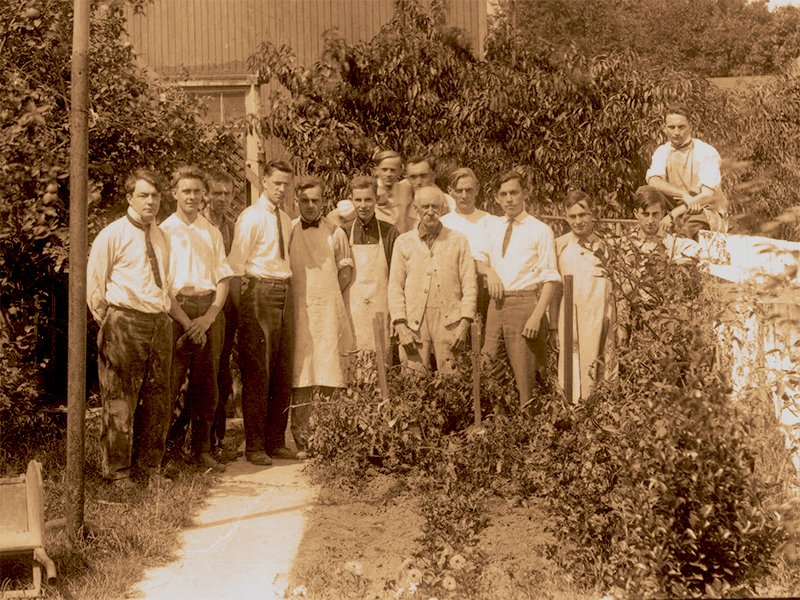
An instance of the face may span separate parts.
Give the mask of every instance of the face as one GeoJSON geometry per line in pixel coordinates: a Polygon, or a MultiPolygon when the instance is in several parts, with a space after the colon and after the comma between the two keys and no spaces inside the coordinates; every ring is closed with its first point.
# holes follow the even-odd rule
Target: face
{"type": "Polygon", "coordinates": [[[435,189],[428,187],[422,189],[419,193],[415,195],[415,205],[421,221],[427,229],[435,228],[439,220],[442,210],[442,199],[435,189]]]}
{"type": "Polygon", "coordinates": [[[409,164],[406,168],[406,177],[409,181],[412,188],[415,191],[421,188],[433,184],[433,175],[430,166],[427,161],[423,161],[415,164],[409,164]]]}
{"type": "Polygon", "coordinates": [[[311,187],[300,191],[297,196],[299,210],[303,219],[309,222],[315,221],[321,215],[323,204],[323,197],[321,187],[311,187]]]}
{"type": "Polygon", "coordinates": [[[513,218],[521,214],[525,207],[526,194],[522,187],[519,179],[512,179],[501,184],[497,194],[497,201],[504,210],[506,217],[513,218]]]}
{"type": "Polygon", "coordinates": [[[645,235],[650,236],[656,235],[658,231],[660,223],[664,215],[661,206],[657,203],[653,203],[644,210],[640,209],[636,209],[636,217],[639,223],[640,228],[645,235]]]}
{"type": "Polygon", "coordinates": [[[146,181],[142,180],[138,180],[135,185],[133,192],[127,195],[127,199],[130,206],[142,219],[143,222],[148,223],[154,219],[159,210],[161,199],[161,195],[155,187],[146,181]]]}
{"type": "Polygon", "coordinates": [[[375,175],[381,182],[384,186],[391,189],[398,180],[401,173],[402,163],[400,157],[395,157],[382,160],[375,169],[375,175]]]}
{"type": "Polygon", "coordinates": [[[277,206],[283,206],[284,201],[291,185],[292,179],[292,174],[275,169],[269,176],[265,176],[262,181],[267,198],[277,206]]]}
{"type": "Polygon", "coordinates": [[[173,196],[177,202],[178,210],[186,216],[195,216],[201,207],[205,193],[205,187],[203,181],[196,179],[190,179],[181,179],[172,191],[173,196]]]}
{"type": "Polygon", "coordinates": [[[591,210],[585,201],[581,201],[569,207],[566,211],[566,216],[567,222],[573,234],[580,238],[588,237],[593,231],[593,216],[591,210]]]}
{"type": "Polygon", "coordinates": [[[471,214],[475,209],[475,205],[478,193],[478,189],[477,182],[470,176],[459,177],[456,183],[455,187],[450,186],[449,192],[456,202],[458,212],[464,214],[471,214]]]}
{"type": "Polygon", "coordinates": [[[221,214],[225,213],[231,206],[233,195],[233,187],[232,183],[219,182],[213,180],[209,182],[209,188],[208,195],[213,213],[221,214]]]}
{"type": "Polygon", "coordinates": [[[370,221],[375,212],[376,198],[373,188],[369,187],[352,190],[352,201],[358,217],[364,223],[370,221]]]}
{"type": "Polygon", "coordinates": [[[682,115],[674,114],[672,115],[667,115],[665,121],[665,132],[672,145],[676,147],[683,145],[691,137],[691,128],[687,118],[682,115]]]}

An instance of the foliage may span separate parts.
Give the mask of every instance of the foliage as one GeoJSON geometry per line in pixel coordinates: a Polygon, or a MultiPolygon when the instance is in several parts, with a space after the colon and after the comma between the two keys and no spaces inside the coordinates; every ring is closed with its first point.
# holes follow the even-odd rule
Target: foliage
{"type": "Polygon", "coordinates": [[[407,156],[417,153],[433,156],[435,171],[444,185],[448,173],[458,164],[473,167],[488,193],[497,174],[512,167],[520,169],[530,181],[535,212],[551,205],[570,189],[580,187],[600,200],[602,216],[627,216],[632,192],[631,182],[643,180],[660,128],[660,112],[668,101],[680,99],[699,107],[702,118],[713,122],[721,107],[721,97],[702,79],[669,70],[655,70],[642,64],[631,53],[589,58],[572,51],[559,56],[545,52],[524,54],[513,66],[502,60],[477,61],[464,40],[464,33],[444,28],[435,11],[429,15],[417,2],[400,2],[394,18],[370,41],[350,48],[341,38],[329,36],[324,60],[310,68],[298,66],[293,50],[266,42],[248,62],[262,83],[277,79],[284,88],[272,94],[269,111],[259,125],[265,134],[277,136],[295,158],[298,168],[325,177],[337,200],[346,195],[346,182],[356,173],[368,170],[371,153],[376,146],[394,149],[407,156]]]}
{"type": "Polygon", "coordinates": [[[777,74],[800,55],[800,8],[786,5],[770,12],[766,1],[724,0],[618,0],[599,3],[588,0],[498,0],[491,19],[487,53],[492,57],[509,60],[520,50],[552,49],[558,52],[572,47],[588,55],[595,56],[627,48],[655,66],[684,70],[708,77],[777,74]]]}
{"type": "MultiPolygon", "coordinates": [[[[4,373],[3,406],[23,406],[16,391],[31,384],[32,370],[22,365],[48,365],[38,373],[39,387],[61,396],[66,365],[66,330],[68,253],[70,61],[73,3],[56,0],[16,0],[0,4],[0,229],[0,285],[4,291],[0,317],[2,352],[13,354],[20,370],[4,373]]],[[[137,67],[132,47],[122,38],[125,24],[121,2],[92,2],[89,60],[89,145],[90,189],[89,198],[89,239],[125,209],[123,182],[128,173],[141,166],[167,172],[182,162],[194,162],[205,166],[227,164],[236,140],[229,133],[203,122],[204,109],[176,88],[157,81],[137,67]]],[[[165,196],[162,212],[170,212],[170,203],[165,196]]],[[[138,0],[133,4],[140,9],[145,3],[138,0]]]]}

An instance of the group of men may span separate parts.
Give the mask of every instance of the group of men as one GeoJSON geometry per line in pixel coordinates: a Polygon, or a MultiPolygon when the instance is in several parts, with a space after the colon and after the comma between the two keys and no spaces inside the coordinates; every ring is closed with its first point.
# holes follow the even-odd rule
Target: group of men
{"type": "MultiPolygon", "coordinates": [[[[103,411],[101,442],[104,477],[128,487],[158,477],[176,399],[184,397],[183,420],[191,423],[193,457],[203,468],[225,469],[213,452],[224,436],[225,402],[230,394],[230,351],[237,322],[246,459],[254,465],[270,465],[273,458],[304,458],[307,454],[309,417],[316,397],[326,397],[344,385],[348,356],[357,350],[375,350],[374,316],[384,314],[384,340],[395,334],[401,363],[414,368],[430,368],[433,355],[438,370],[451,373],[455,355],[467,348],[471,323],[481,316],[483,356],[499,368],[511,367],[522,407],[534,414],[538,408],[535,386],[544,379],[548,339],[563,320],[557,297],[562,274],[574,275],[580,351],[573,354],[577,397],[587,396],[597,378],[614,376],[613,348],[616,340],[613,297],[593,254],[601,240],[593,230],[593,200],[580,191],[569,194],[563,203],[570,232],[556,240],[551,229],[526,211],[527,185],[520,173],[509,171],[496,178],[495,199],[505,215],[497,218],[476,207],[481,182],[469,167],[451,173],[447,194],[434,184],[431,161],[414,156],[404,165],[398,153],[387,151],[377,154],[372,175],[353,178],[350,198],[324,217],[325,187],[316,177],[296,177],[291,166],[280,160],[266,164],[262,196],[240,214],[234,228],[226,215],[234,185],[227,174],[206,175],[191,166],[176,170],[170,185],[178,209],[158,227],[154,221],[162,198],[158,175],[140,170],[127,180],[128,213],[102,231],[93,244],[89,262],[88,305],[99,324],[99,371],[103,411]],[[295,453],[283,443],[291,407],[295,453]],[[293,221],[284,209],[294,199],[300,216],[293,221]]],[[[668,109],[664,126],[670,141],[655,152],[646,185],[635,192],[641,245],[664,244],[677,259],[696,254],[700,247],[687,238],[666,235],[662,229],[683,212],[699,215],[686,220],[694,227],[707,226],[725,206],[719,192],[719,155],[709,146],[691,138],[690,115],[682,106],[668,109]],[[671,206],[664,192],[677,200],[671,206]]]]}

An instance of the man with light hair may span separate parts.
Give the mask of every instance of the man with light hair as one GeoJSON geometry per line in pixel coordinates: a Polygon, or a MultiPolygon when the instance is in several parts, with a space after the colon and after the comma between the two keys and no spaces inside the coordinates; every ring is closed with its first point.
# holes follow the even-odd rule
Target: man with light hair
{"type": "Polygon", "coordinates": [[[474,318],[477,292],[475,266],[466,236],[445,227],[440,223],[440,216],[447,206],[443,192],[435,186],[425,186],[416,190],[414,200],[420,219],[419,227],[400,236],[395,245],[389,281],[389,309],[399,338],[401,363],[414,368],[430,368],[430,355],[433,350],[438,369],[446,374],[454,371],[453,356],[466,348],[467,333],[474,318]]]}
{"type": "MultiPolygon", "coordinates": [[[[487,225],[498,218],[477,208],[476,203],[480,188],[478,179],[471,168],[459,168],[451,174],[448,191],[455,201],[455,209],[441,217],[441,222],[445,227],[462,233],[466,236],[469,243],[472,255],[475,259],[487,241],[487,225]]],[[[480,277],[478,281],[478,289],[477,312],[481,315],[482,327],[484,327],[489,304],[488,290],[484,284],[484,278],[480,277]]]]}
{"type": "Polygon", "coordinates": [[[682,234],[695,240],[700,229],[719,229],[722,225],[722,217],[727,209],[727,200],[721,189],[720,155],[713,146],[692,137],[691,112],[684,104],[673,104],[665,110],[664,130],[668,141],[656,149],[646,176],[646,183],[666,195],[670,212],[665,218],[665,225],[669,227],[674,219],[684,213],[689,215],[681,230],[682,234]]]}
{"type": "MultiPolygon", "coordinates": [[[[234,275],[227,260],[221,232],[200,213],[207,191],[204,173],[194,166],[183,166],[175,171],[172,178],[172,194],[177,204],[175,212],[161,224],[161,228],[170,239],[172,250],[170,257],[171,291],[176,300],[170,311],[176,322],[173,326],[172,394],[174,406],[181,392],[182,385],[188,376],[188,386],[185,392],[183,409],[191,422],[191,436],[194,459],[204,469],[224,471],[225,467],[211,455],[211,432],[219,398],[217,378],[224,334],[225,320],[222,311],[228,295],[229,278],[234,275]]],[[[177,437],[182,441],[182,435],[176,430],[177,437]]]]}

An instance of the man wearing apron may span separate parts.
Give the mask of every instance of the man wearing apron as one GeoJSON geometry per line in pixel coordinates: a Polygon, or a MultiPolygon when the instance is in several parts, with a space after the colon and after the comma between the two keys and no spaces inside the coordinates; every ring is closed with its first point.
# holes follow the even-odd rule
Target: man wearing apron
{"type": "Polygon", "coordinates": [[[345,369],[349,354],[353,348],[352,328],[342,294],[351,280],[352,260],[346,234],[321,215],[323,203],[323,183],[315,178],[307,177],[300,180],[296,187],[297,202],[301,216],[293,222],[290,243],[290,260],[293,277],[292,291],[295,309],[294,316],[294,361],[292,384],[293,390],[291,428],[297,448],[297,458],[302,459],[307,456],[307,446],[314,388],[318,388],[320,397],[327,398],[339,387],[345,387],[345,369]]]}
{"type": "Polygon", "coordinates": [[[352,202],[356,210],[356,217],[346,230],[354,261],[354,272],[351,285],[345,290],[345,299],[351,314],[355,332],[357,350],[375,350],[373,319],[376,313],[383,314],[385,340],[389,341],[388,288],[388,276],[394,244],[399,234],[396,228],[389,223],[376,218],[375,213],[377,198],[377,182],[372,176],[358,176],[351,182],[352,202]]]}

